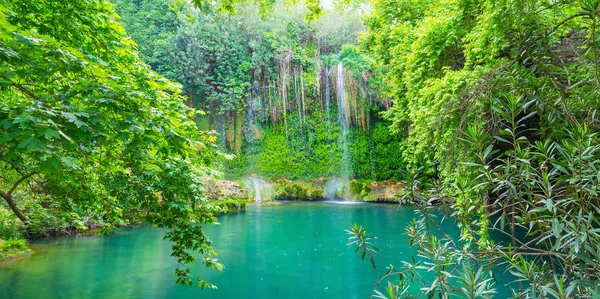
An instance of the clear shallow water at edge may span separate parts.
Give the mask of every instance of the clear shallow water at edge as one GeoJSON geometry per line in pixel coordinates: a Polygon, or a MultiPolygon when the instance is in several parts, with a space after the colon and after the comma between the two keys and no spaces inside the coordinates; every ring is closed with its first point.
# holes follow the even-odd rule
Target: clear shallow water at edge
{"type": "MultiPolygon", "coordinates": [[[[170,244],[162,239],[164,230],[150,227],[127,228],[108,236],[83,236],[54,238],[36,242],[32,246],[36,253],[24,258],[0,262],[0,298],[256,298],[369,298],[374,281],[374,273],[368,261],[361,261],[359,256],[346,246],[348,237],[344,231],[354,223],[362,224],[369,234],[377,236],[376,244],[383,252],[375,258],[382,275],[386,265],[393,264],[399,267],[402,260],[410,260],[412,252],[406,241],[405,228],[414,217],[412,207],[403,207],[397,210],[395,205],[374,204],[346,205],[324,202],[312,203],[298,202],[269,207],[250,205],[245,212],[218,217],[220,225],[205,228],[226,269],[222,274],[195,264],[194,271],[218,286],[220,290],[201,290],[196,287],[176,286],[173,272],[177,262],[170,255],[170,244]]],[[[497,299],[509,297],[505,285],[509,278],[500,276],[497,299]]],[[[457,229],[449,222],[444,223],[448,233],[457,234],[457,229]]]]}

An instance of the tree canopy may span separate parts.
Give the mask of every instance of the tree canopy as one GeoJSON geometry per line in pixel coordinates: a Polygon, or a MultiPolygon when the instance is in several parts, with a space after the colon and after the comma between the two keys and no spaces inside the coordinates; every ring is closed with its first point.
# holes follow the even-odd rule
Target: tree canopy
{"type": "MultiPolygon", "coordinates": [[[[147,222],[168,229],[165,238],[173,242],[173,253],[180,265],[176,272],[178,283],[193,284],[195,279],[185,265],[195,262],[194,252],[201,252],[205,265],[219,268],[208,238],[202,231],[202,224],[214,222],[214,218],[208,210],[203,188],[203,179],[215,153],[212,134],[198,129],[192,118],[198,111],[186,107],[179,86],[154,72],[140,59],[132,41],[126,37],[124,29],[116,22],[112,5],[102,0],[90,1],[0,1],[0,136],[0,167],[2,171],[1,196],[25,225],[38,218],[28,214],[41,210],[60,209],[65,217],[77,220],[86,217],[102,222],[107,227],[124,224],[123,213],[142,210],[147,222]],[[25,188],[36,196],[45,197],[33,206],[18,206],[14,197],[25,188]]],[[[198,280],[201,286],[209,286],[205,281],[198,280]]]]}
{"type": "Polygon", "coordinates": [[[455,142],[468,125],[476,123],[486,125],[492,134],[498,131],[490,114],[494,100],[521,96],[535,102],[534,109],[542,119],[540,124],[531,124],[539,132],[533,133],[540,137],[548,136],[550,131],[589,113],[590,108],[598,107],[598,79],[595,73],[597,44],[596,27],[598,3],[594,1],[400,1],[378,0],[372,2],[372,11],[365,19],[368,30],[362,37],[362,45],[387,72],[386,81],[390,96],[394,96],[394,105],[387,115],[394,124],[392,128],[396,133],[408,132],[404,155],[413,166],[422,165],[433,170],[436,166],[444,177],[452,177],[458,160],[465,158],[463,149],[455,142]],[[547,115],[567,116],[545,121],[547,115]]]}
{"type": "MultiPolygon", "coordinates": [[[[208,0],[192,0],[192,3],[198,8],[207,10],[216,5],[220,12],[235,13],[237,12],[236,6],[243,4],[257,5],[259,8],[262,15],[269,13],[277,2],[276,0],[253,0],[249,1],[233,0],[210,1],[208,0]]],[[[323,11],[320,0],[288,0],[284,1],[288,6],[303,1],[307,8],[306,19],[309,20],[314,20],[321,16],[323,11]]]]}

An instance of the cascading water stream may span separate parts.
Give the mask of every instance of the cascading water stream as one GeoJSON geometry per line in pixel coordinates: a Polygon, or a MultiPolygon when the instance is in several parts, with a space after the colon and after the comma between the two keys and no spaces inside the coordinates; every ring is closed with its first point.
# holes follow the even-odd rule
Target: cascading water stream
{"type": "Polygon", "coordinates": [[[347,139],[348,131],[349,124],[348,123],[347,106],[348,108],[346,97],[345,89],[345,85],[344,70],[342,62],[337,64],[337,74],[336,87],[337,95],[338,115],[338,119],[340,126],[340,146],[342,151],[342,155],[340,169],[340,175],[344,178],[348,179],[350,174],[349,163],[349,156],[347,139]]]}
{"type": "Polygon", "coordinates": [[[334,177],[329,180],[323,187],[325,197],[329,200],[343,200],[347,199],[349,191],[349,180],[339,177],[334,177]]]}
{"type": "Polygon", "coordinates": [[[274,199],[274,195],[273,184],[267,181],[262,178],[254,176],[250,176],[244,179],[244,184],[245,186],[253,197],[253,200],[256,202],[270,201],[274,199]]]}
{"type": "Polygon", "coordinates": [[[262,201],[262,197],[258,180],[254,179],[255,180],[252,180],[254,188],[255,193],[254,196],[256,202],[260,202],[262,201]]]}
{"type": "Polygon", "coordinates": [[[325,67],[325,107],[327,123],[328,133],[329,135],[330,127],[330,92],[329,75],[329,71],[328,67],[325,67]]]}
{"type": "MultiPolygon", "coordinates": [[[[329,141],[329,147],[331,150],[332,144],[330,137],[331,139],[331,130],[330,101],[330,74],[329,69],[326,65],[325,70],[325,110],[326,114],[327,134],[327,138],[329,141]]],[[[333,156],[331,156],[329,162],[330,168],[333,164],[333,156]]],[[[330,170],[329,174],[333,174],[330,170]]]]}

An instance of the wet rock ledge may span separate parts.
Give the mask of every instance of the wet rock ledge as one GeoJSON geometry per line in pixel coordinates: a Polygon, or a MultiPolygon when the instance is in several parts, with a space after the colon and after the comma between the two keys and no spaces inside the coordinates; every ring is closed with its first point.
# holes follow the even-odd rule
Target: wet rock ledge
{"type": "Polygon", "coordinates": [[[240,181],[209,180],[207,186],[207,192],[210,198],[218,203],[230,200],[243,201],[270,202],[277,200],[294,200],[309,201],[332,200],[360,201],[371,202],[397,202],[399,197],[402,193],[403,186],[400,182],[390,181],[367,181],[347,180],[339,177],[329,178],[322,178],[314,180],[291,180],[279,178],[264,178],[257,176],[249,176],[240,181]]]}

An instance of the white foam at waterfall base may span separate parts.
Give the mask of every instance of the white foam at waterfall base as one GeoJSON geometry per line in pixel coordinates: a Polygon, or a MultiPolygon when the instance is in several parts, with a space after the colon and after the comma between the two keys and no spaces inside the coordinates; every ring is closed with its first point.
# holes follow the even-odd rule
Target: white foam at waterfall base
{"type": "Polygon", "coordinates": [[[253,200],[256,202],[270,201],[274,200],[274,189],[272,183],[260,177],[253,176],[249,176],[244,179],[244,185],[245,187],[253,197],[253,200]]]}
{"type": "Polygon", "coordinates": [[[323,203],[337,204],[342,205],[356,205],[367,204],[367,202],[352,201],[336,200],[326,200],[328,201],[323,201],[323,203]]]}
{"type": "Polygon", "coordinates": [[[334,177],[325,184],[324,189],[324,193],[327,199],[334,200],[344,199],[348,196],[349,190],[349,182],[347,179],[339,177],[334,177]]]}

